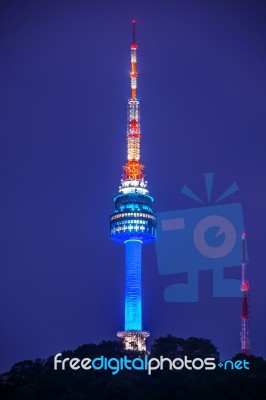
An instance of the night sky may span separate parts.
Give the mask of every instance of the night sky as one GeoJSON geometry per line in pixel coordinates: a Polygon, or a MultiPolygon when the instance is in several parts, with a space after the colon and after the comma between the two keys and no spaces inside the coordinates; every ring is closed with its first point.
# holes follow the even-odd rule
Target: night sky
{"type": "MultiPolygon", "coordinates": [[[[7,1],[0,4],[0,181],[1,187],[0,210],[1,242],[0,259],[0,371],[4,371],[17,361],[47,356],[86,343],[116,338],[116,331],[124,328],[124,248],[109,240],[109,216],[113,209],[113,196],[117,192],[126,155],[126,111],[130,88],[129,84],[131,28],[132,17],[137,19],[138,65],[139,76],[138,93],[141,103],[141,120],[142,132],[141,151],[151,194],[155,197],[154,210],[158,212],[197,207],[197,203],[181,194],[180,189],[186,183],[201,197],[206,196],[203,173],[215,172],[214,197],[218,197],[235,180],[241,189],[223,202],[240,202],[243,207],[249,256],[248,274],[251,286],[251,345],[253,354],[266,356],[265,289],[265,215],[266,193],[265,184],[266,162],[265,130],[266,92],[266,3],[262,1],[191,1],[187,0],[109,1],[7,1]]],[[[200,272],[200,299],[198,303],[166,303],[163,296],[165,287],[174,282],[173,277],[159,275],[155,247],[152,243],[143,249],[143,327],[151,331],[150,344],[155,337],[169,333],[181,337],[195,336],[209,338],[215,343],[224,359],[240,351],[240,298],[212,298],[212,271],[200,272]]],[[[240,267],[235,266],[232,271],[240,277],[240,267]]]]}

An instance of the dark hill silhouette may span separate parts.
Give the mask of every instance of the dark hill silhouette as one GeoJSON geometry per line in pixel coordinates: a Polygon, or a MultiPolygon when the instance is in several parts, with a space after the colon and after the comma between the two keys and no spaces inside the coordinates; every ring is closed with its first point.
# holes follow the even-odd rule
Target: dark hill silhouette
{"type": "MultiPolygon", "coordinates": [[[[155,400],[160,399],[185,400],[239,400],[262,400],[266,399],[266,362],[262,357],[237,355],[232,358],[233,361],[245,359],[250,362],[250,370],[225,370],[218,368],[211,370],[157,370],[148,375],[147,371],[133,370],[121,370],[114,376],[110,370],[73,370],[69,368],[54,370],[54,355],[45,359],[27,360],[17,363],[7,372],[0,376],[0,400],[7,400],[112,400],[143,400],[155,400]]],[[[171,359],[188,357],[192,359],[199,358],[214,357],[219,364],[219,352],[210,340],[199,338],[182,339],[169,335],[155,340],[151,347],[149,358],[163,356],[171,359]]],[[[124,352],[121,342],[115,341],[104,341],[98,344],[85,344],[72,351],[62,351],[62,358],[66,358],[91,359],[102,356],[119,358],[125,355],[129,358],[142,357],[146,354],[124,352]]]]}

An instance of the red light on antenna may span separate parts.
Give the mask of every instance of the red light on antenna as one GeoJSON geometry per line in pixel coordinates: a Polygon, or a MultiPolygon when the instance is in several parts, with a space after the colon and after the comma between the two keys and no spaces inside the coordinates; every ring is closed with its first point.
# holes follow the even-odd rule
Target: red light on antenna
{"type": "Polygon", "coordinates": [[[135,18],[134,20],[133,18],[132,23],[135,24],[136,22],[135,18]]]}

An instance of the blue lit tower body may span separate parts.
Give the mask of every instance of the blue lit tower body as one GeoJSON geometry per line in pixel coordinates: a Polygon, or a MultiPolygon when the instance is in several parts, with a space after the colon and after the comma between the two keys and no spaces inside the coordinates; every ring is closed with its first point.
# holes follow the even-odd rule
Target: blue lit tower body
{"type": "Polygon", "coordinates": [[[125,298],[125,326],[124,330],[117,333],[118,337],[123,338],[124,348],[130,350],[146,351],[146,346],[145,339],[149,336],[149,332],[142,329],[142,304],[141,281],[141,254],[142,244],[154,241],[156,236],[156,218],[152,209],[153,198],[149,194],[143,172],[144,167],[140,162],[140,112],[139,101],[136,94],[137,84],[137,45],[135,39],[135,21],[133,21],[133,41],[131,45],[131,97],[128,101],[127,147],[127,163],[123,168],[124,172],[118,194],[114,198],[114,210],[110,218],[110,224],[111,240],[125,245],[126,260],[125,298]]]}

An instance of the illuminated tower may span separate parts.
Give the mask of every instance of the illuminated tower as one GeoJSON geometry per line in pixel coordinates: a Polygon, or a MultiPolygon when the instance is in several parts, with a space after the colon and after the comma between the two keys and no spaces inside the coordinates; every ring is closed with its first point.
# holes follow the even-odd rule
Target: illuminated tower
{"type": "Polygon", "coordinates": [[[241,352],[246,355],[250,354],[250,348],[249,325],[249,283],[247,279],[247,273],[246,250],[246,236],[245,231],[242,235],[242,258],[241,265],[242,277],[241,281],[242,301],[241,325],[241,331],[240,335],[241,343],[241,352]]]}
{"type": "Polygon", "coordinates": [[[137,95],[137,46],[135,38],[135,21],[133,21],[133,40],[131,46],[131,70],[130,74],[131,84],[131,97],[128,101],[127,136],[127,163],[123,168],[124,172],[118,194],[114,198],[114,210],[110,218],[110,231],[112,240],[125,245],[125,325],[124,330],[117,333],[117,336],[123,339],[125,349],[131,350],[146,351],[146,346],[145,339],[149,336],[149,332],[142,329],[142,303],[141,280],[141,258],[142,244],[154,241],[156,236],[156,218],[152,209],[153,198],[149,194],[143,172],[144,168],[140,161],[140,105],[137,95]]]}

